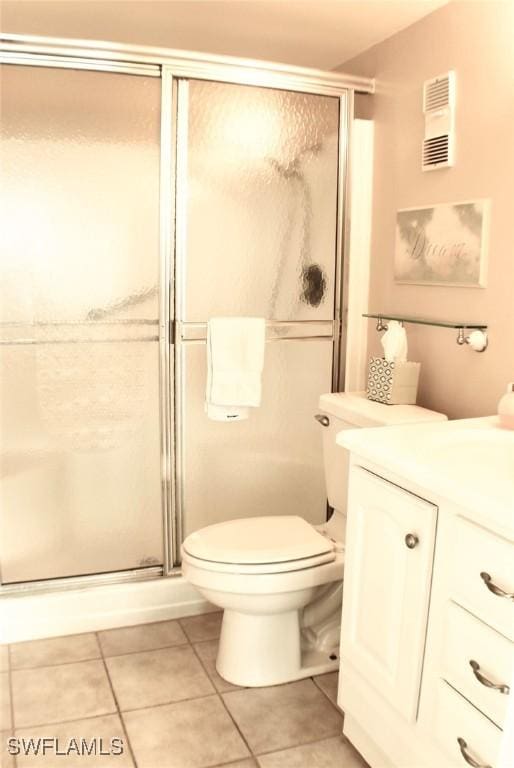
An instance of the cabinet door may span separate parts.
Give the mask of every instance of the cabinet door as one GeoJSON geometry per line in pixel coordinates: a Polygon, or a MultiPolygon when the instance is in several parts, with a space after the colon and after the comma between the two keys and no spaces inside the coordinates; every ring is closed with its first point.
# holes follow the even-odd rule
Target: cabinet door
{"type": "Polygon", "coordinates": [[[352,467],[350,479],[341,642],[341,662],[351,664],[359,674],[412,723],[416,717],[426,630],[437,512],[437,507],[359,467],[352,467]],[[405,540],[410,533],[416,538],[405,540]]]}

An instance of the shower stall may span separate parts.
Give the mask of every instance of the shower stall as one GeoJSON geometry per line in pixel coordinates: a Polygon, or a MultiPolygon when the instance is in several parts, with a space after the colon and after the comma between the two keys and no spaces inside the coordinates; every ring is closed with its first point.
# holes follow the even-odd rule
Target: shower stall
{"type": "Polygon", "coordinates": [[[319,395],[342,384],[345,293],[344,249],[348,143],[354,90],[372,91],[371,81],[333,74],[155,49],[5,36],[1,52],[0,323],[0,596],[167,577],[180,573],[180,543],[187,534],[210,523],[243,516],[297,514],[316,524],[327,515],[319,435],[312,417],[319,395]],[[207,320],[219,316],[253,315],[267,318],[267,333],[262,406],[246,421],[226,424],[208,420],[204,412],[207,320]]]}

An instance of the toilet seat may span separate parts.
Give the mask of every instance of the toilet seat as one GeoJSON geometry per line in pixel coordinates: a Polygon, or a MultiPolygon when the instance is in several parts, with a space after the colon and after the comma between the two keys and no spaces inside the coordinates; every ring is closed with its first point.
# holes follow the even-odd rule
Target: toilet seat
{"type": "Polygon", "coordinates": [[[215,561],[198,558],[188,554],[184,547],[182,549],[182,562],[188,563],[194,565],[207,571],[219,573],[247,575],[260,575],[286,573],[310,568],[335,561],[336,555],[334,550],[322,555],[290,561],[282,561],[278,563],[247,564],[233,563],[220,563],[215,561]]]}
{"type": "Polygon", "coordinates": [[[275,517],[258,517],[234,520],[209,526],[188,536],[182,545],[183,559],[207,570],[226,573],[255,574],[265,574],[280,573],[308,568],[333,561],[335,557],[334,544],[331,539],[324,536],[302,518],[295,516],[279,516],[275,517]]]}

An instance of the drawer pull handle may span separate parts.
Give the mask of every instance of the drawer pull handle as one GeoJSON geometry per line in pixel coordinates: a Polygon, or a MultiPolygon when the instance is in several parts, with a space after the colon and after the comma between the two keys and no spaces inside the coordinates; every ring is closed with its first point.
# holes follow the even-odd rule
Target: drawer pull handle
{"type": "Polygon", "coordinates": [[[468,750],[468,747],[466,742],[463,738],[459,737],[457,741],[459,745],[461,753],[465,761],[473,768],[491,768],[491,766],[479,762],[472,757],[468,750]]]}
{"type": "Polygon", "coordinates": [[[510,593],[505,591],[496,585],[492,580],[491,576],[486,572],[481,572],[480,576],[484,582],[489,591],[497,596],[508,599],[514,601],[514,593],[510,593]]]}
{"type": "Polygon", "coordinates": [[[480,671],[480,665],[474,660],[470,660],[469,663],[477,680],[483,685],[489,688],[499,691],[500,693],[508,695],[510,692],[510,687],[505,684],[496,684],[483,675],[480,671]]]}
{"type": "Polygon", "coordinates": [[[417,535],[416,534],[408,533],[405,537],[405,543],[408,549],[414,549],[417,545],[419,543],[419,539],[417,535]]]}

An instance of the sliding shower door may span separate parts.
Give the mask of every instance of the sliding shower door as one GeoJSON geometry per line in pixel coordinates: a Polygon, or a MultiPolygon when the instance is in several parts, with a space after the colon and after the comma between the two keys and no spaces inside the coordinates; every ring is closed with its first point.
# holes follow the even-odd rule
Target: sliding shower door
{"type": "Polygon", "coordinates": [[[159,380],[159,187],[160,79],[149,76],[4,64],[2,71],[2,102],[0,310],[0,430],[0,558],[3,584],[146,567],[163,563],[159,380]]]}
{"type": "Polygon", "coordinates": [[[246,516],[296,514],[316,524],[325,519],[326,507],[319,427],[313,419],[320,393],[332,390],[332,380],[336,286],[336,236],[338,177],[339,98],[250,86],[181,79],[178,91],[177,188],[177,397],[179,405],[177,417],[179,507],[183,536],[207,524],[246,516]],[[208,420],[204,411],[206,368],[206,322],[211,316],[264,316],[268,322],[262,405],[246,421],[220,423],[208,420]]]}
{"type": "Polygon", "coordinates": [[[36,65],[3,64],[1,73],[0,302],[0,578],[3,585],[60,578],[146,569],[136,576],[157,576],[179,562],[180,538],[210,523],[246,516],[296,514],[315,524],[323,521],[326,513],[320,430],[313,418],[320,393],[331,390],[339,330],[340,268],[338,257],[342,203],[338,198],[340,129],[345,97],[173,77],[173,66],[96,62],[97,69],[80,69],[80,60],[52,68],[44,58],[36,65]],[[268,321],[262,403],[246,421],[223,423],[208,420],[204,411],[207,321],[214,316],[262,316],[268,321]]]}

